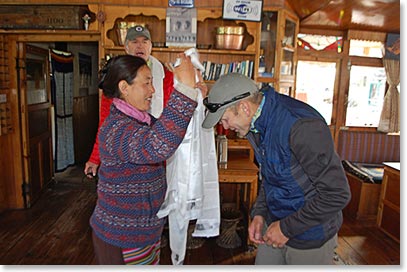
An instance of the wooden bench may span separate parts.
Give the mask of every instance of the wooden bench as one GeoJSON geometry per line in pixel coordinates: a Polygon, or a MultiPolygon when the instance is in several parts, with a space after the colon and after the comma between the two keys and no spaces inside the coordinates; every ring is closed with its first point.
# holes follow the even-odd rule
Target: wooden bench
{"type": "MultiPolygon", "coordinates": [[[[337,151],[341,159],[353,162],[359,162],[376,164],[380,164],[386,161],[400,161],[400,135],[390,135],[377,132],[353,131],[341,130],[339,136],[337,151]]],[[[366,182],[359,177],[349,172],[346,172],[352,196],[350,201],[343,211],[344,215],[354,220],[362,221],[366,224],[375,224],[378,212],[379,201],[381,188],[381,183],[376,183],[366,182]]]]}
{"type": "Polygon", "coordinates": [[[337,151],[342,160],[348,160],[353,162],[376,163],[380,163],[394,161],[400,161],[400,135],[391,135],[377,132],[359,131],[340,130],[337,151]]]}

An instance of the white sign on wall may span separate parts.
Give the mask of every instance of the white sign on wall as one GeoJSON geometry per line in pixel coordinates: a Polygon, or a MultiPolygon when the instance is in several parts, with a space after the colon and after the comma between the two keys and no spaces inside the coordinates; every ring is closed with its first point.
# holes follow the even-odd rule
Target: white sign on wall
{"type": "Polygon", "coordinates": [[[166,18],[166,46],[171,47],[196,47],[197,23],[197,15],[196,8],[176,8],[172,7],[167,9],[166,18]]]}
{"type": "Polygon", "coordinates": [[[224,0],[223,7],[223,19],[243,20],[252,21],[261,21],[262,5],[263,1],[259,0],[224,0]]]}

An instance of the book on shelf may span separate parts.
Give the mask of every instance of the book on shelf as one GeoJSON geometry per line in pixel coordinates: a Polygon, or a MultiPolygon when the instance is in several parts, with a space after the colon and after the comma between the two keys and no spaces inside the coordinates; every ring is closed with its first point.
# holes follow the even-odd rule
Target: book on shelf
{"type": "Polygon", "coordinates": [[[202,76],[203,80],[207,80],[206,76],[206,72],[207,62],[206,60],[202,62],[203,67],[205,68],[203,72],[202,71],[202,76]]]}
{"type": "Polygon", "coordinates": [[[215,63],[211,62],[210,65],[208,76],[208,80],[213,80],[214,78],[215,63]]]}
{"type": "Polygon", "coordinates": [[[243,60],[240,64],[240,72],[242,75],[246,75],[246,62],[244,61],[243,60]]]}
{"type": "Polygon", "coordinates": [[[220,74],[221,72],[222,64],[218,63],[219,64],[216,64],[214,75],[214,80],[218,80],[218,79],[221,74],[220,74]]]}
{"type": "Polygon", "coordinates": [[[226,63],[225,66],[225,70],[224,74],[228,74],[229,73],[230,63],[226,63]]]}
{"type": "Polygon", "coordinates": [[[211,63],[212,62],[208,60],[207,62],[206,60],[205,71],[205,75],[204,80],[210,80],[209,75],[211,63]]]}
{"type": "Polygon", "coordinates": [[[239,73],[251,78],[253,77],[253,70],[254,62],[251,60],[245,60],[241,61],[235,61],[227,63],[216,63],[209,61],[203,61],[203,65],[205,68],[205,72],[203,78],[205,80],[217,80],[223,75],[230,73],[239,73]]]}
{"type": "Polygon", "coordinates": [[[253,71],[254,67],[253,69],[254,65],[254,63],[255,62],[251,61],[249,63],[249,76],[248,74],[249,78],[253,78],[253,71]]]}
{"type": "Polygon", "coordinates": [[[222,64],[221,67],[220,76],[224,75],[225,74],[226,64],[222,64]]]}

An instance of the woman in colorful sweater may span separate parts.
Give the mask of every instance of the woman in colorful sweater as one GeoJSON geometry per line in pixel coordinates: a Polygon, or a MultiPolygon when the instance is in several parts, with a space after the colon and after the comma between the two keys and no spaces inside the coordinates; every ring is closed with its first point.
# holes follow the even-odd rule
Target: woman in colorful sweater
{"type": "Polygon", "coordinates": [[[197,104],[197,92],[195,88],[195,70],[189,58],[181,54],[182,63],[173,70],[176,79],[174,89],[164,110],[159,118],[155,118],[147,112],[151,105],[151,100],[154,90],[151,71],[147,65],[146,61],[141,58],[128,55],[119,56],[109,60],[100,84],[106,97],[113,98],[110,113],[101,127],[98,135],[101,164],[99,169],[98,198],[95,209],[90,219],[90,223],[93,230],[93,240],[96,257],[99,264],[159,264],[160,240],[165,221],[155,216],[164,200],[166,189],[165,162],[176,150],[183,138],[197,104]]]}
{"type": "MultiPolygon", "coordinates": [[[[173,88],[173,74],[156,58],[151,55],[152,49],[152,45],[151,36],[149,30],[141,25],[138,25],[128,29],[124,48],[127,54],[143,58],[147,63],[153,75],[153,81],[152,83],[156,91],[152,99],[151,106],[148,112],[157,118],[161,115],[164,106],[166,105],[173,88]]],[[[100,165],[98,136],[96,139],[89,160],[85,163],[84,173],[89,177],[96,176],[99,165],[100,165]]],[[[100,128],[110,111],[112,100],[104,95],[102,95],[100,104],[99,127],[100,128]]]]}
{"type": "MultiPolygon", "coordinates": [[[[98,137],[96,137],[92,152],[89,159],[86,163],[84,171],[87,176],[92,179],[92,176],[96,176],[97,170],[100,164],[99,150],[99,146],[98,137]]],[[[164,99],[163,97],[164,106],[166,105],[171,93],[173,86],[173,73],[163,66],[164,70],[165,76],[163,80],[164,90],[164,99]]],[[[99,123],[98,127],[99,129],[110,112],[110,107],[112,103],[112,99],[108,98],[104,95],[102,95],[100,105],[99,123]]],[[[153,99],[152,103],[156,102],[153,99]]]]}

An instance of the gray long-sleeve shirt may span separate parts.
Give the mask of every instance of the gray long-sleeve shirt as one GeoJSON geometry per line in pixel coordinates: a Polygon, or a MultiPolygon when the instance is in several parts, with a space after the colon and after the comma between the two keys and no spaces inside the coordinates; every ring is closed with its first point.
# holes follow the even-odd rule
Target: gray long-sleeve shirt
{"type": "MultiPolygon", "coordinates": [[[[335,229],[339,229],[342,222],[342,217],[338,215],[350,200],[350,192],[345,173],[339,158],[335,151],[331,135],[328,127],[321,120],[304,118],[297,121],[291,129],[290,136],[290,149],[292,154],[291,167],[293,175],[309,196],[304,204],[300,209],[286,217],[280,219],[280,226],[284,235],[290,238],[302,233],[311,227],[329,221],[333,224],[335,229]],[[300,169],[293,170],[296,166],[300,165],[300,169]],[[301,185],[301,180],[306,182],[301,185]],[[311,187],[307,183],[311,182],[311,187]]],[[[255,203],[252,208],[251,216],[261,215],[265,219],[267,224],[270,224],[272,220],[266,202],[266,193],[264,190],[264,186],[260,186],[259,194],[255,203]]],[[[259,138],[251,133],[248,137],[252,144],[259,145],[259,138]]]]}

